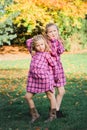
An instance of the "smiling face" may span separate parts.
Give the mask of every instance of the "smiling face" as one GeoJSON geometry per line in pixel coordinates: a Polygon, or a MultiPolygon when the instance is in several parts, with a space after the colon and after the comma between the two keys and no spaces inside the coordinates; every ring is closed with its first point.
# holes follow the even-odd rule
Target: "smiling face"
{"type": "Polygon", "coordinates": [[[45,50],[45,44],[43,39],[39,39],[36,43],[35,50],[36,48],[36,51],[40,52],[44,52],[45,50]]]}
{"type": "Polygon", "coordinates": [[[57,27],[54,25],[52,25],[48,27],[47,30],[47,35],[49,39],[53,40],[57,40],[59,35],[57,27]]]}

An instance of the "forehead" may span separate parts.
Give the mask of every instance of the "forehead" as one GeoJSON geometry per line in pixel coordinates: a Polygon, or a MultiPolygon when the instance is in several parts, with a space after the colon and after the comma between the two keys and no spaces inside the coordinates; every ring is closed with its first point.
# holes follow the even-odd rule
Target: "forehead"
{"type": "Polygon", "coordinates": [[[39,44],[44,43],[44,39],[41,38],[37,40],[36,43],[37,44],[39,44]]]}
{"type": "Polygon", "coordinates": [[[50,26],[46,29],[49,30],[57,30],[57,27],[54,25],[50,26]]]}

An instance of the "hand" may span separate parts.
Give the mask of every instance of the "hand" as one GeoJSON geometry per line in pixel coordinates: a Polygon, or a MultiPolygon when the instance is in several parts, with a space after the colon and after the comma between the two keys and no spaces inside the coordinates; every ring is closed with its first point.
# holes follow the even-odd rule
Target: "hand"
{"type": "Polygon", "coordinates": [[[32,50],[31,55],[34,56],[36,52],[34,50],[33,52],[32,50]]]}
{"type": "Polygon", "coordinates": [[[59,81],[58,77],[55,77],[54,80],[56,83],[59,81]]]}

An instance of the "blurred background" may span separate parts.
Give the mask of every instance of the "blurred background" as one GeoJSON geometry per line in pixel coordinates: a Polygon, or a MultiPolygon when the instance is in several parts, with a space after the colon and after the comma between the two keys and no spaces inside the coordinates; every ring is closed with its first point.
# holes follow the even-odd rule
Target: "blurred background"
{"type": "Polygon", "coordinates": [[[46,0],[48,1],[44,0],[0,0],[0,47],[6,46],[8,45],[13,46],[11,45],[25,46],[25,44],[26,40],[36,34],[42,33],[44,30],[45,25],[50,22],[55,22],[58,26],[60,33],[61,36],[64,40],[64,44],[66,51],[74,51],[81,50],[87,48],[87,1],[85,0],[46,0]]]}

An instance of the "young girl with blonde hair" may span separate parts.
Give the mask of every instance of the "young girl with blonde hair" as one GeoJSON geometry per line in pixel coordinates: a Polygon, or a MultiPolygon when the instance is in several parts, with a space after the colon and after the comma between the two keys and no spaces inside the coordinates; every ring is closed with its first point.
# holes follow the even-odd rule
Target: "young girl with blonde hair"
{"type": "Polygon", "coordinates": [[[49,115],[49,117],[45,122],[51,121],[55,119],[56,119],[56,103],[55,96],[53,92],[54,92],[54,87],[53,89],[54,83],[55,82],[59,81],[58,80],[58,69],[57,64],[53,57],[50,54],[50,49],[45,39],[42,35],[37,35],[32,38],[32,45],[30,40],[30,44],[29,45],[29,41],[28,39],[28,44],[29,48],[31,51],[32,57],[30,65],[29,73],[28,75],[27,86],[26,90],[27,90],[25,97],[28,103],[30,108],[30,112],[32,116],[32,118],[31,123],[32,123],[37,120],[40,116],[35,106],[35,104],[32,98],[33,98],[34,95],[38,93],[43,93],[45,92],[50,102],[50,107],[51,107],[49,115]]]}
{"type": "Polygon", "coordinates": [[[45,30],[46,36],[47,41],[51,49],[51,53],[54,57],[54,58],[57,63],[58,68],[59,72],[59,78],[58,82],[55,82],[54,87],[56,87],[58,91],[58,93],[56,97],[56,112],[57,118],[60,118],[65,116],[62,112],[61,110],[60,112],[60,108],[63,97],[65,93],[65,89],[64,87],[66,83],[66,78],[64,72],[64,71],[60,57],[63,52],[64,52],[64,48],[62,39],[60,37],[58,28],[56,24],[54,23],[48,23],[46,26],[45,30]]]}

